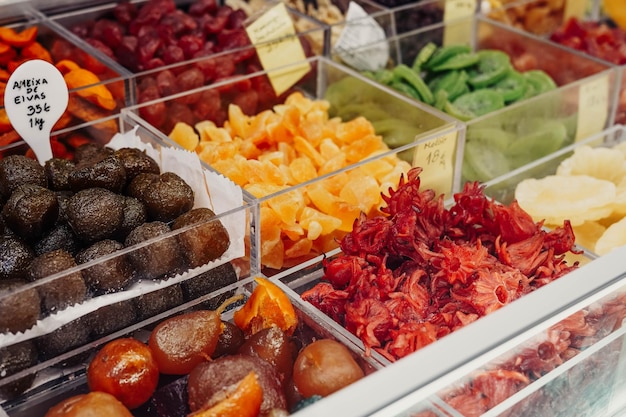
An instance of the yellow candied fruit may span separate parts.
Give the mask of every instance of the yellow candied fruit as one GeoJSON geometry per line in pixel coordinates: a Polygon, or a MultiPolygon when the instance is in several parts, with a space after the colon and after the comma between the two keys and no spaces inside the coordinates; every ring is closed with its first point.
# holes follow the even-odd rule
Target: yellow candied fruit
{"type": "Polygon", "coordinates": [[[175,126],[170,134],[170,138],[183,148],[190,151],[194,151],[199,143],[199,137],[196,133],[193,127],[183,122],[179,122],[175,124],[175,126]]]}

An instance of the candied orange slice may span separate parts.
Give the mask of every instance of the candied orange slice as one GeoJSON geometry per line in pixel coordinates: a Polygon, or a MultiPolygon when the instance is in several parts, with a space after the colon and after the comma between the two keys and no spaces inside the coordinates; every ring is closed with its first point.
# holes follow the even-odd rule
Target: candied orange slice
{"type": "Polygon", "coordinates": [[[241,309],[237,310],[234,314],[233,318],[236,325],[246,333],[254,334],[258,331],[275,325],[288,334],[293,334],[298,323],[298,319],[295,310],[288,297],[278,286],[269,280],[261,277],[255,279],[257,284],[250,297],[241,309]]]}
{"type": "Polygon", "coordinates": [[[63,75],[69,89],[77,89],[76,94],[90,102],[106,110],[112,110],[116,108],[116,102],[111,93],[106,86],[102,84],[98,76],[89,70],[82,68],[77,68],[63,75]],[[80,87],[90,86],[86,88],[82,88],[80,87]]]}
{"type": "Polygon", "coordinates": [[[19,32],[15,31],[13,28],[5,27],[0,27],[0,40],[12,46],[20,48],[24,47],[34,41],[37,35],[38,31],[37,26],[32,26],[19,32]]]}
{"type": "Polygon", "coordinates": [[[254,371],[251,371],[237,384],[233,391],[226,394],[226,397],[215,405],[207,409],[200,410],[190,414],[189,417],[255,417],[259,414],[261,405],[263,398],[263,390],[254,371]]]}

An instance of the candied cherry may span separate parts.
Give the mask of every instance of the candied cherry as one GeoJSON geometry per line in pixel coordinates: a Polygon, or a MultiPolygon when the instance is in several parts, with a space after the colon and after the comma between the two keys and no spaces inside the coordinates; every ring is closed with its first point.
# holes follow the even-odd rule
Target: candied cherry
{"type": "Polygon", "coordinates": [[[87,382],[91,391],[99,391],[111,394],[123,404],[130,409],[136,408],[148,401],[156,389],[159,378],[159,370],[151,349],[145,343],[133,338],[119,338],[111,341],[104,345],[97,353],[89,364],[87,371],[87,382]]]}

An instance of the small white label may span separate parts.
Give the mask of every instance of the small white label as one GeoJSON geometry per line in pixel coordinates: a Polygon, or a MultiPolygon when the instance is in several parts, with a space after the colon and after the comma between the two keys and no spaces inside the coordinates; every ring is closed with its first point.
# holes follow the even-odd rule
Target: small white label
{"type": "Polygon", "coordinates": [[[444,31],[444,45],[463,44],[467,44],[470,39],[472,34],[472,22],[470,18],[476,13],[477,5],[476,0],[445,0],[444,17],[443,19],[446,23],[444,31]]]}
{"type": "Polygon", "coordinates": [[[455,131],[450,133],[440,136],[416,146],[414,153],[413,162],[413,167],[421,167],[423,170],[420,176],[421,183],[420,187],[423,189],[432,189],[441,194],[450,195],[453,187],[454,173],[454,161],[458,132],[455,131]]]}
{"type": "Polygon", "coordinates": [[[575,140],[578,141],[585,139],[603,130],[608,118],[609,94],[609,79],[608,75],[603,75],[590,80],[581,85],[579,89],[578,115],[576,136],[575,140]]]}
{"type": "Polygon", "coordinates": [[[54,125],[65,111],[67,107],[69,96],[67,85],[60,71],[53,65],[46,61],[40,60],[30,60],[19,66],[11,75],[7,83],[4,98],[6,112],[13,127],[22,138],[31,147],[41,165],[53,157],[50,142],[50,134],[54,125]]]}
{"type": "Polygon", "coordinates": [[[345,26],[334,45],[333,52],[339,56],[345,63],[358,70],[365,71],[376,71],[382,69],[387,65],[389,58],[389,47],[384,30],[372,17],[368,15],[362,7],[356,3],[350,2],[345,17],[346,21],[345,26]]]}

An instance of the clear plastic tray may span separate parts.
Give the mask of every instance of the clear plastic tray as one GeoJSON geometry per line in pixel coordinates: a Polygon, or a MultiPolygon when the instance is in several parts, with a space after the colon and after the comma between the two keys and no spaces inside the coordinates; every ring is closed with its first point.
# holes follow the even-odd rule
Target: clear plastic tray
{"type": "MultiPolygon", "coordinates": [[[[5,373],[0,381],[2,392],[23,377],[27,384],[9,397],[1,398],[6,409],[19,406],[32,396],[40,396],[65,384],[81,371],[74,358],[81,360],[85,353],[120,334],[146,326],[163,317],[166,311],[180,309],[205,297],[226,292],[255,273],[250,264],[250,227],[254,222],[255,208],[244,201],[241,190],[226,178],[203,168],[197,157],[165,145],[148,131],[122,120],[121,125],[126,131],[109,141],[91,139],[91,143],[113,147],[143,147],[161,164],[161,172],[174,172],[194,189],[195,208],[209,207],[215,215],[210,220],[166,231],[162,230],[160,235],[121,249],[70,268],[15,287],[7,287],[0,295],[0,303],[6,314],[14,314],[19,303],[28,302],[37,306],[24,311],[27,317],[13,322],[0,337],[3,358],[19,345],[28,344],[38,356],[17,365],[2,364],[5,373]],[[216,226],[228,239],[227,245],[214,243],[216,226]],[[102,275],[119,281],[105,282],[95,278],[102,275]],[[194,247],[187,246],[192,241],[200,244],[194,247]],[[50,294],[59,294],[55,303],[50,294]],[[207,240],[207,232],[213,237],[207,240]],[[181,255],[183,248],[186,256],[181,255]]],[[[88,129],[75,132],[84,138],[88,129]]],[[[91,245],[83,243],[81,250],[91,245]]]]}
{"type": "MultiPolygon", "coordinates": [[[[448,176],[441,186],[451,188],[456,180],[458,145],[463,139],[461,127],[448,118],[392,92],[383,91],[369,80],[325,58],[318,57],[282,70],[258,73],[229,83],[198,90],[192,94],[213,94],[222,98],[221,115],[240,114],[228,106],[232,103],[244,103],[231,97],[240,95],[245,99],[255,95],[254,87],[270,87],[268,76],[295,74],[300,77],[291,88],[272,100],[260,101],[255,109],[243,108],[243,114],[266,114],[269,108],[282,113],[286,107],[293,107],[290,111],[299,125],[300,112],[294,105],[283,106],[287,97],[296,94],[290,103],[304,102],[308,100],[326,100],[322,106],[328,106],[328,117],[342,119],[343,126],[329,125],[329,137],[348,134],[346,129],[362,129],[364,139],[343,145],[344,153],[338,154],[339,145],[322,144],[318,138],[312,142],[319,150],[302,149],[298,151],[316,161],[319,180],[295,175],[295,180],[280,176],[261,181],[261,176],[278,168],[262,167],[262,156],[253,154],[249,162],[229,151],[231,144],[237,147],[238,139],[219,145],[208,140],[192,146],[213,167],[242,185],[252,201],[260,201],[261,221],[255,240],[259,264],[280,270],[336,247],[334,238],[344,233],[360,211],[359,203],[364,203],[367,211],[374,210],[380,199],[379,192],[396,183],[400,173],[416,160],[416,151],[426,146],[422,142],[445,136],[446,150],[439,153],[427,171],[435,175],[442,163],[448,176]],[[378,142],[378,138],[370,137],[371,125],[358,120],[360,115],[373,124],[376,133],[394,147],[390,150],[378,142]],[[322,234],[309,235],[309,220],[322,224],[329,221],[322,234]],[[350,178],[355,180],[341,195],[339,186],[344,187],[350,178]],[[348,190],[356,184],[364,184],[362,192],[348,190]],[[277,213],[285,220],[277,220],[283,229],[274,228],[277,213]],[[224,158],[213,159],[219,149],[224,149],[224,158]],[[328,219],[328,215],[340,220],[340,228],[328,219]],[[292,254],[281,259],[281,251],[292,254]],[[318,200],[316,205],[310,204],[311,198],[318,200]],[[372,173],[357,177],[370,169],[372,173]]],[[[126,115],[145,125],[146,121],[139,116],[156,104],[168,107],[187,98],[191,94],[180,94],[159,102],[124,109],[126,115]]],[[[185,113],[186,129],[193,134],[224,134],[228,131],[220,128],[224,119],[213,119],[215,126],[206,131],[201,118],[191,119],[185,113]]],[[[267,148],[275,152],[272,135],[261,128],[258,145],[260,150],[267,148]]],[[[289,135],[309,135],[304,124],[284,136],[285,143],[298,142],[289,135]]],[[[238,116],[229,120],[230,127],[253,122],[246,116],[238,116]]],[[[272,132],[277,122],[269,120],[266,131],[272,132]]],[[[325,111],[315,106],[310,114],[319,115],[325,111]]],[[[156,133],[168,135],[173,133],[151,127],[156,133]]],[[[267,154],[280,156],[282,151],[267,154]]],[[[170,126],[174,127],[177,120],[171,120],[170,126]]],[[[265,88],[260,94],[268,94],[265,88]]],[[[212,104],[220,104],[217,98],[212,104]]]]}

